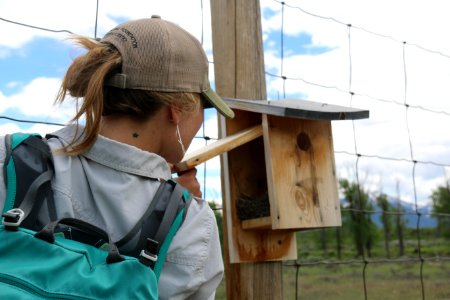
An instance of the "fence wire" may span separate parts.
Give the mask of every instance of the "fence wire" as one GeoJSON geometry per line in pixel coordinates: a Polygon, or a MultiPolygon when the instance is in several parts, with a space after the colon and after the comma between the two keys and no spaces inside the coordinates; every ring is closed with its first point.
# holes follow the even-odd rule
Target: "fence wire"
{"type": "MultiPolygon", "coordinates": [[[[364,218],[370,218],[373,214],[390,215],[400,219],[406,216],[416,216],[415,233],[416,239],[415,256],[405,256],[381,258],[369,258],[365,249],[355,258],[342,259],[340,254],[333,257],[309,258],[302,258],[302,240],[306,233],[299,233],[298,236],[300,248],[299,253],[300,258],[296,261],[284,263],[284,268],[295,268],[295,299],[311,299],[303,292],[302,287],[308,288],[309,281],[300,272],[301,268],[314,267],[320,266],[324,267],[348,265],[361,265],[362,294],[364,298],[386,299],[388,295],[380,296],[380,292],[372,289],[366,273],[374,266],[385,264],[419,264],[418,276],[420,281],[419,291],[421,299],[426,299],[426,281],[427,275],[424,269],[425,262],[431,262],[441,264],[447,263],[450,259],[447,251],[445,256],[424,254],[424,249],[428,246],[423,243],[421,232],[424,230],[421,225],[422,219],[427,216],[434,218],[450,218],[450,211],[444,213],[424,212],[419,208],[417,191],[416,174],[417,165],[426,164],[447,168],[449,164],[433,161],[426,161],[417,159],[414,154],[414,144],[412,140],[410,127],[411,123],[410,118],[411,110],[419,110],[441,115],[450,116],[448,111],[408,103],[408,62],[407,55],[408,47],[415,47],[431,54],[450,59],[450,56],[439,51],[432,50],[417,44],[411,44],[394,38],[388,35],[381,34],[340,21],[334,18],[327,17],[307,11],[301,7],[290,5],[283,1],[272,0],[280,4],[281,20],[281,41],[283,41],[286,9],[297,10],[299,20],[305,15],[326,21],[334,22],[337,27],[347,26],[348,50],[348,89],[342,88],[304,79],[302,76],[291,77],[284,75],[282,66],[279,76],[266,71],[268,78],[279,78],[282,82],[283,98],[286,98],[286,81],[300,81],[307,85],[318,87],[324,89],[332,89],[339,93],[349,94],[350,106],[353,107],[354,97],[359,96],[374,101],[394,104],[404,107],[405,122],[409,151],[409,157],[402,158],[390,157],[382,155],[374,155],[361,153],[358,148],[359,142],[357,135],[357,121],[352,121],[354,152],[344,151],[334,152],[355,157],[354,163],[355,177],[358,195],[356,198],[357,202],[355,206],[341,209],[343,218],[347,215],[357,215],[359,226],[363,226],[364,218]],[[354,30],[360,30],[370,35],[389,40],[402,45],[402,58],[404,82],[404,100],[390,100],[355,92],[352,84],[354,63],[352,50],[352,34],[354,30]],[[360,172],[360,161],[365,158],[373,158],[386,161],[404,161],[410,163],[414,207],[413,211],[402,211],[366,210],[361,202],[363,198],[362,192],[363,188],[360,172]]],[[[284,49],[280,49],[281,66],[284,65],[284,49]]],[[[322,285],[318,282],[315,290],[320,290],[322,285]]],[[[448,289],[444,292],[447,298],[450,294],[448,289]]],[[[450,279],[449,273],[446,273],[447,279],[450,279]]],[[[411,289],[418,288],[411,284],[411,289]]],[[[323,299],[334,299],[328,296],[323,299]]],[[[336,299],[345,299],[337,296],[336,299]]],[[[364,241],[364,236],[359,238],[364,241]]],[[[340,253],[340,248],[335,251],[340,253]]],[[[361,235],[364,231],[358,231],[361,235]]],[[[314,299],[318,299],[316,293],[314,299]]],[[[325,272],[323,277],[327,277],[325,272]]],[[[432,295],[429,299],[434,299],[432,295]]],[[[325,231],[330,229],[321,229],[325,231]]]]}

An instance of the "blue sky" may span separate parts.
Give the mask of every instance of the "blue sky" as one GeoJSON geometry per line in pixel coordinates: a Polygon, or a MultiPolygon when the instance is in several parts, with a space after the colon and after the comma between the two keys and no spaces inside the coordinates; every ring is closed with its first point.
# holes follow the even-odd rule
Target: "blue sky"
{"type": "MultiPolygon", "coordinates": [[[[283,62],[281,62],[281,1],[261,0],[266,71],[279,76],[283,64],[283,74],[291,79],[284,82],[276,77],[266,76],[268,97],[272,99],[282,98],[284,90],[288,97],[370,109],[371,119],[354,122],[347,121],[332,123],[338,176],[355,176],[355,157],[346,153],[355,153],[355,139],[358,152],[369,156],[359,161],[359,171],[368,189],[374,192],[382,190],[394,195],[396,182],[400,182],[402,198],[410,202],[414,201],[414,187],[411,179],[412,165],[402,160],[411,158],[411,144],[415,160],[437,162],[437,164],[419,164],[416,170],[416,189],[420,203],[425,203],[431,190],[444,182],[448,175],[450,139],[442,130],[450,126],[449,116],[413,108],[406,113],[403,105],[405,101],[412,106],[419,106],[438,111],[450,111],[449,91],[450,65],[449,19],[446,14],[445,1],[285,1],[283,37],[283,62]],[[350,87],[355,95],[352,99],[347,92],[350,87]],[[380,160],[374,156],[394,158],[390,160],[380,160]],[[352,24],[351,32],[345,24],[352,24]],[[407,41],[407,47],[403,47],[402,41],[407,41]]],[[[64,71],[78,52],[69,42],[67,33],[56,33],[27,28],[0,20],[0,115],[22,119],[67,123],[74,111],[74,106],[52,107],[64,71]]],[[[125,7],[121,0],[99,1],[97,33],[100,37],[119,22],[158,14],[184,27],[204,42],[204,48],[213,62],[212,54],[209,1],[192,0],[186,1],[146,1],[130,0],[125,7]]],[[[65,30],[93,37],[95,28],[95,1],[41,0],[0,0],[0,18],[50,29],[65,30]]],[[[220,199],[220,168],[218,158],[207,163],[206,194],[207,199],[220,199]]],[[[33,131],[46,133],[58,127],[12,122],[0,119],[0,135],[13,130],[33,131]]],[[[214,111],[207,110],[205,128],[207,136],[217,138],[217,120],[214,111]]],[[[206,141],[197,139],[190,150],[202,147],[206,141]]],[[[201,183],[204,175],[202,165],[199,169],[201,183]]],[[[212,66],[210,72],[212,82],[214,78],[212,66]]]]}
{"type": "Polygon", "coordinates": [[[68,55],[69,51],[69,47],[62,47],[61,43],[55,39],[45,38],[39,38],[28,43],[18,51],[13,51],[7,59],[1,59],[1,69],[9,71],[0,73],[1,91],[7,96],[11,95],[20,91],[26,83],[39,76],[44,75],[50,77],[60,77],[64,75],[65,68],[71,61],[68,55]]]}

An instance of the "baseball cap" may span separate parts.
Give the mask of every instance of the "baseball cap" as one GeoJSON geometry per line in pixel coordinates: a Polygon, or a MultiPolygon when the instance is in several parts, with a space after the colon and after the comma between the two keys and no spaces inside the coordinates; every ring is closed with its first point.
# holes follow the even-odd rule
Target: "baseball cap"
{"type": "Polygon", "coordinates": [[[121,73],[114,74],[106,80],[105,85],[126,89],[137,89],[164,92],[192,92],[202,94],[205,103],[215,107],[224,117],[234,118],[234,113],[223,100],[220,96],[211,89],[208,76],[208,61],[202,46],[196,38],[185,30],[173,23],[162,19],[155,15],[150,18],[136,20],[123,23],[111,30],[100,41],[111,44],[118,49],[122,57],[122,68],[121,73]]]}

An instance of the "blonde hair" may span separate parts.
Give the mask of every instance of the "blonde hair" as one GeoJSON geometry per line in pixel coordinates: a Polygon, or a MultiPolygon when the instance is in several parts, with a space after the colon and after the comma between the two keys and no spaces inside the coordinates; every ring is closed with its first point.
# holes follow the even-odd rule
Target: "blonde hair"
{"type": "Polygon", "coordinates": [[[83,153],[91,147],[95,142],[100,130],[101,117],[114,114],[126,114],[144,120],[152,116],[165,105],[175,106],[183,112],[188,113],[195,111],[201,103],[201,95],[197,93],[177,92],[165,92],[125,89],[105,86],[104,82],[110,75],[120,72],[122,63],[121,55],[115,47],[106,43],[101,43],[85,37],[77,36],[73,38],[77,44],[87,49],[86,53],[76,58],[68,69],[66,73],[57,96],[55,103],[64,103],[67,93],[78,99],[83,98],[81,106],[77,107],[77,111],[71,122],[78,124],[83,115],[85,116],[85,124],[84,133],[79,140],[74,140],[62,149],[67,155],[78,155],[83,153]]]}

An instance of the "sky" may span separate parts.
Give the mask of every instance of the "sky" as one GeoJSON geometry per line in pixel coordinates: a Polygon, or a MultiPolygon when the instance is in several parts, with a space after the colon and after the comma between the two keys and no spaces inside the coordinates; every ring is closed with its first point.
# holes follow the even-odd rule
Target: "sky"
{"type": "MultiPolygon", "coordinates": [[[[444,1],[358,1],[354,0],[336,1],[285,1],[261,0],[261,8],[267,92],[269,99],[295,98],[370,110],[370,119],[332,122],[337,176],[359,181],[373,196],[381,192],[421,206],[430,203],[430,194],[438,185],[444,185],[450,174],[450,136],[446,132],[450,125],[450,21],[444,1]],[[279,79],[280,75],[286,76],[287,80],[279,79]]],[[[80,52],[68,39],[69,32],[92,37],[101,37],[117,24],[126,20],[149,17],[155,14],[180,25],[197,37],[202,43],[210,61],[210,81],[214,84],[210,7],[209,1],[191,0],[139,1],[100,0],[96,19],[97,1],[89,0],[0,0],[0,116],[11,118],[66,124],[74,113],[74,105],[53,106],[65,70],[80,52]],[[15,24],[21,23],[57,31],[51,32],[15,24]]],[[[200,180],[207,200],[221,203],[220,172],[219,158],[215,158],[198,167],[200,180]]],[[[61,126],[16,122],[0,118],[0,134],[17,131],[49,133],[61,126]]],[[[217,115],[211,108],[205,113],[205,124],[197,135],[217,138],[217,115]]],[[[188,151],[205,146],[205,139],[197,138],[188,151]]]]}

